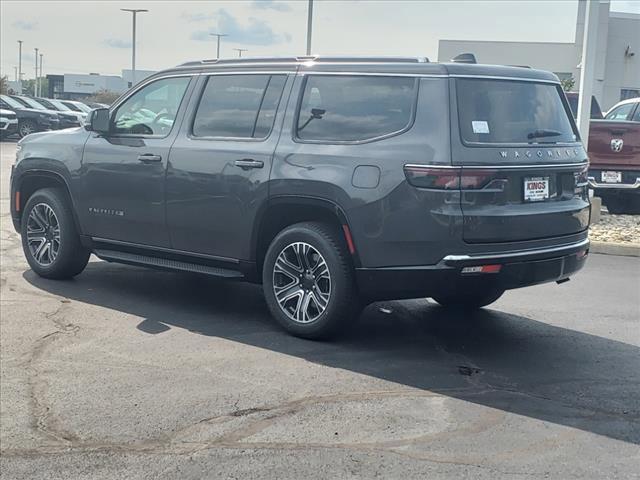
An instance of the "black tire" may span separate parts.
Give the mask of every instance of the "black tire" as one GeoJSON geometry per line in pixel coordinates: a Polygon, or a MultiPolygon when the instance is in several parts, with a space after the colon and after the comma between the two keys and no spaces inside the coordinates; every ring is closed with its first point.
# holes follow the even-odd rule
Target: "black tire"
{"type": "Polygon", "coordinates": [[[22,243],[24,254],[32,270],[41,277],[52,279],[68,279],[82,272],[88,263],[90,250],[82,246],[74,220],[71,204],[65,191],[57,188],[46,188],[37,191],[29,198],[23,210],[21,225],[22,243]],[[46,257],[42,251],[37,250],[37,245],[42,245],[42,241],[37,240],[41,229],[50,231],[42,233],[44,238],[50,243],[49,247],[44,246],[45,250],[57,252],[46,257]],[[42,212],[48,212],[47,207],[53,212],[54,217],[49,217],[51,227],[46,229],[40,227],[43,217],[42,212]],[[59,240],[55,242],[54,227],[57,223],[59,240]],[[36,254],[42,257],[40,261],[36,258],[36,254]],[[35,209],[34,218],[30,216],[35,209]],[[35,254],[32,249],[36,249],[35,254]]]}
{"type": "MultiPolygon", "coordinates": [[[[263,288],[266,301],[272,314],[284,329],[295,336],[311,339],[326,339],[335,335],[350,324],[359,310],[361,304],[358,298],[352,262],[344,238],[339,230],[329,224],[312,222],[293,224],[280,232],[271,243],[266,254],[263,266],[263,288]],[[308,276],[299,280],[293,280],[293,276],[283,275],[282,271],[275,272],[276,262],[281,255],[295,250],[295,244],[310,246],[310,271],[313,272],[313,262],[317,260],[316,267],[323,259],[329,272],[329,288],[327,288],[327,278],[311,280],[308,276]],[[298,316],[298,302],[303,303],[306,296],[298,297],[295,304],[285,304],[282,308],[276,296],[274,286],[281,278],[285,279],[286,288],[297,286],[310,297],[305,314],[311,312],[308,319],[297,320],[291,317],[298,316]],[[313,294],[318,287],[330,292],[324,310],[320,312],[321,305],[315,301],[313,294]],[[312,283],[304,285],[308,280],[312,283]]],[[[293,264],[297,263],[294,256],[293,264]]]]}
{"type": "Polygon", "coordinates": [[[37,126],[34,121],[28,120],[24,120],[19,123],[18,130],[18,137],[23,138],[27,135],[31,133],[37,132],[37,126]]]}
{"type": "Polygon", "coordinates": [[[447,308],[468,309],[476,309],[484,307],[498,300],[503,295],[504,290],[490,287],[484,288],[480,287],[463,291],[455,291],[434,295],[432,298],[442,306],[447,308]]]}

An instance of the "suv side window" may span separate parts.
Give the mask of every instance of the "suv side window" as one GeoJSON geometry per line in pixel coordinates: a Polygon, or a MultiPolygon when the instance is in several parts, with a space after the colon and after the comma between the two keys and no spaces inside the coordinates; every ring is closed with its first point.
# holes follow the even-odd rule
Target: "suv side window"
{"type": "Polygon", "coordinates": [[[262,139],[268,136],[272,128],[276,112],[286,81],[286,75],[273,75],[244,74],[240,75],[213,75],[208,78],[193,121],[192,133],[193,137],[209,137],[262,139]]]}
{"type": "Polygon", "coordinates": [[[309,75],[306,80],[297,118],[297,138],[304,141],[341,142],[355,142],[369,140],[402,132],[409,127],[412,121],[417,89],[416,79],[406,77],[309,75]]]}
{"type": "Polygon", "coordinates": [[[632,121],[639,122],[640,122],[640,103],[636,104],[638,105],[633,116],[632,121]]]}
{"type": "Polygon", "coordinates": [[[187,77],[175,77],[157,80],[145,86],[127,99],[117,109],[112,119],[112,132],[118,134],[150,135],[161,136],[167,136],[171,130],[181,102],[191,78],[187,77]]]}
{"type": "Polygon", "coordinates": [[[631,112],[634,106],[634,103],[628,103],[619,106],[607,114],[606,117],[607,120],[626,120],[628,116],[631,112]]]}

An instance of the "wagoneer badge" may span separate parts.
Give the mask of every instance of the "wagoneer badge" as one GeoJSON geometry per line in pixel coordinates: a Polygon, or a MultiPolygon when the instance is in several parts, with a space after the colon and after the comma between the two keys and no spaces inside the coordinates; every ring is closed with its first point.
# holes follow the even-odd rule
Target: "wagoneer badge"
{"type": "MultiPolygon", "coordinates": [[[[574,148],[572,149],[566,148],[568,149],[556,149],[552,150],[550,149],[545,151],[541,150],[531,151],[533,150],[525,150],[523,153],[517,150],[509,151],[499,151],[500,158],[509,158],[510,155],[517,159],[522,155],[523,155],[530,159],[534,154],[539,158],[545,157],[550,159],[553,158],[568,158],[577,157],[579,153],[579,150],[574,148]]],[[[611,148],[614,149],[613,144],[614,140],[611,141],[611,148]]],[[[618,141],[622,143],[622,139],[618,141]]],[[[618,149],[613,151],[619,151],[618,149]]]]}
{"type": "Polygon", "coordinates": [[[611,149],[612,151],[616,153],[621,151],[623,147],[623,139],[612,139],[610,143],[611,149]]]}

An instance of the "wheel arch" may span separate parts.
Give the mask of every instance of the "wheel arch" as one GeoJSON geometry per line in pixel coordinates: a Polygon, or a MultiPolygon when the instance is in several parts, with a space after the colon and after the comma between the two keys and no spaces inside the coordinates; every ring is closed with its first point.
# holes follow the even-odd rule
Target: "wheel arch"
{"type": "Polygon", "coordinates": [[[14,194],[11,200],[18,219],[22,219],[22,214],[25,206],[32,195],[39,190],[46,188],[58,188],[64,191],[71,205],[74,220],[77,231],[81,234],[80,224],[75,206],[76,206],[68,183],[63,175],[54,171],[37,169],[39,170],[30,170],[23,173],[16,182],[15,190],[19,195],[14,194]]]}
{"type": "MultiPolygon", "coordinates": [[[[344,236],[347,243],[353,241],[345,237],[350,229],[348,219],[343,209],[336,203],[326,199],[301,196],[278,196],[270,198],[258,214],[252,234],[251,243],[252,260],[255,261],[258,278],[261,278],[262,266],[266,252],[273,238],[287,226],[306,221],[319,221],[331,223],[336,226],[344,236]]],[[[356,267],[360,265],[357,250],[355,248],[351,256],[356,267]]]]}

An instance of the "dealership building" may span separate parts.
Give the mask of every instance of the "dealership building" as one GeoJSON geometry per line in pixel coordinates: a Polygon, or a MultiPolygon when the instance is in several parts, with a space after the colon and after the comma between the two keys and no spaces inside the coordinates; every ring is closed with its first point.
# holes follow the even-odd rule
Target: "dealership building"
{"type": "MultiPolygon", "coordinates": [[[[640,14],[611,12],[609,1],[599,0],[599,22],[597,32],[596,68],[593,92],[603,110],[607,110],[619,101],[627,98],[640,97],[640,14]]],[[[562,79],[574,78],[575,82],[574,90],[578,90],[579,84],[585,20],[586,1],[579,1],[575,39],[574,43],[481,41],[467,40],[439,40],[438,61],[447,61],[461,53],[473,53],[479,63],[528,66],[554,72],[562,79]]]]}
{"type": "MultiPolygon", "coordinates": [[[[97,73],[85,74],[79,74],[47,75],[48,85],[48,97],[75,100],[79,100],[85,98],[102,90],[113,91],[111,92],[122,93],[133,85],[133,74],[132,70],[124,69],[121,76],[113,75],[102,75],[97,73]]],[[[143,70],[136,70],[136,83],[155,73],[155,71],[143,70]]]]}

